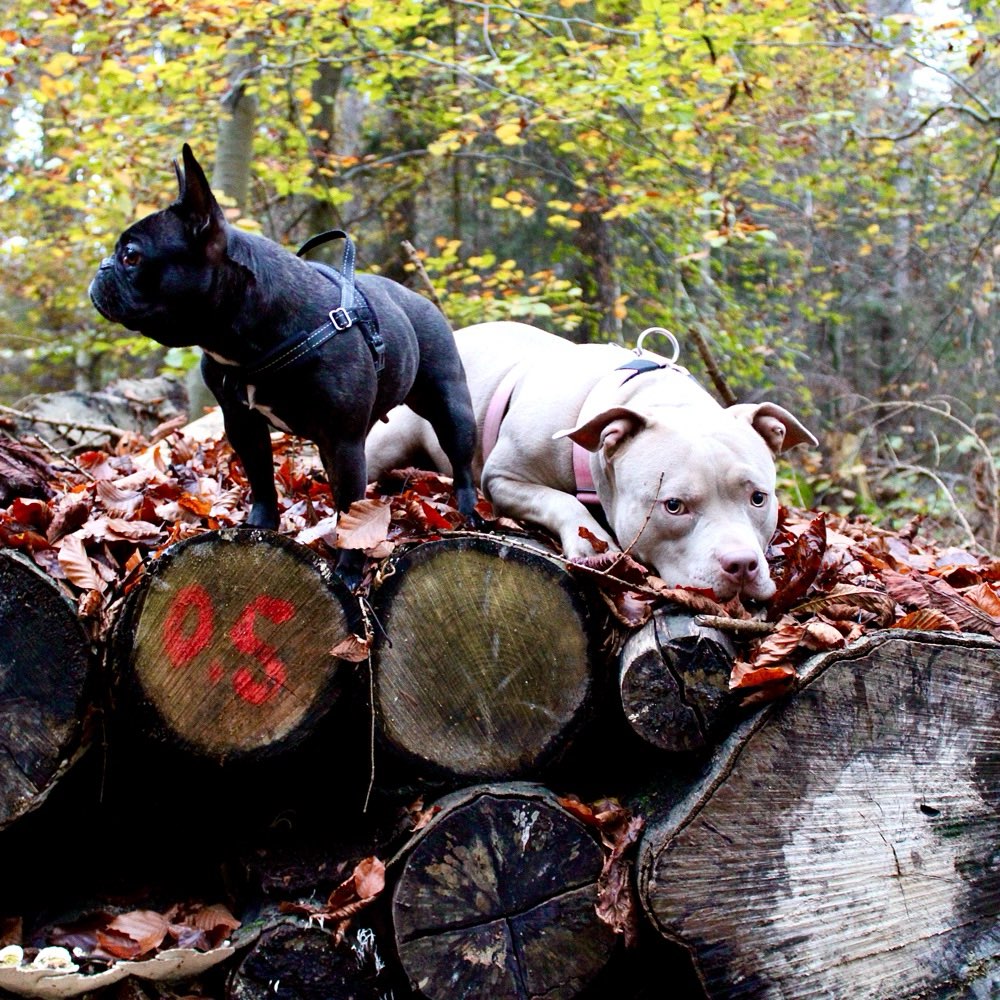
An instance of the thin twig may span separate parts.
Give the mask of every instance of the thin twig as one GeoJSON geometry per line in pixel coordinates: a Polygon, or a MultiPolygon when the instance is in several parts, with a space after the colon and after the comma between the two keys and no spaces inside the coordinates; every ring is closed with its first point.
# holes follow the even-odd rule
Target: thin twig
{"type": "Polygon", "coordinates": [[[705,614],[699,614],[694,617],[695,624],[704,627],[737,634],[754,635],[767,635],[773,633],[777,626],[773,623],[752,619],[741,619],[705,614]]]}
{"type": "Polygon", "coordinates": [[[406,261],[413,265],[416,274],[426,288],[429,297],[442,313],[444,312],[442,304],[434,286],[430,279],[421,259],[412,243],[404,239],[400,244],[403,250],[406,261]]]}

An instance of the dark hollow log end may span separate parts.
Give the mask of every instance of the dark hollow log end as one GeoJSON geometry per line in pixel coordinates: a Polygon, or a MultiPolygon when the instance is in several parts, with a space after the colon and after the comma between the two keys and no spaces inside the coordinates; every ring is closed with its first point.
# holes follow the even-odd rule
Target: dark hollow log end
{"type": "Polygon", "coordinates": [[[641,854],[640,889],[646,908],[663,934],[690,947],[711,997],[839,995],[885,998],[928,994],[948,983],[996,982],[1000,972],[1000,879],[997,866],[1000,820],[1000,649],[983,643],[974,648],[926,639],[918,642],[890,638],[856,654],[831,658],[795,697],[735,732],[698,791],[646,834],[641,854]]]}
{"type": "Polygon", "coordinates": [[[219,761],[270,755],[301,741],[337,700],[340,662],[331,651],[357,627],[357,606],[342,583],[309,550],[270,532],[229,530],[197,536],[170,549],[149,569],[140,594],[122,611],[129,618],[116,632],[115,647],[124,688],[122,711],[143,708],[142,723],[152,737],[219,761]]]}
{"type": "Polygon", "coordinates": [[[376,611],[387,636],[376,647],[375,708],[385,740],[406,757],[462,778],[511,778],[533,771],[565,745],[587,713],[599,658],[591,612],[571,578],[547,556],[488,539],[462,537],[418,546],[397,563],[396,572],[376,597],[376,611]]]}
{"type": "Polygon", "coordinates": [[[690,750],[704,747],[707,737],[702,718],[693,706],[684,702],[677,676],[665,663],[660,649],[650,649],[632,659],[622,668],[620,689],[625,716],[633,730],[647,743],[662,750],[690,750]]]}
{"type": "Polygon", "coordinates": [[[26,559],[13,553],[0,552],[0,828],[30,809],[82,747],[89,692],[88,684],[93,658],[89,640],[72,607],[55,583],[26,559]]]}
{"type": "Polygon", "coordinates": [[[384,962],[374,933],[368,927],[351,928],[339,945],[329,930],[292,923],[280,923],[264,932],[229,978],[226,989],[226,1000],[271,1000],[275,997],[289,997],[298,1000],[377,1000],[382,995],[384,962]]]}
{"type": "Polygon", "coordinates": [[[588,830],[547,795],[504,790],[498,787],[446,808],[418,840],[408,857],[393,894],[392,912],[400,958],[411,982],[428,998],[576,996],[607,964],[614,946],[614,934],[595,916],[596,882],[602,865],[600,848],[588,830]]]}
{"type": "Polygon", "coordinates": [[[735,720],[735,703],[729,693],[729,680],[735,653],[732,643],[718,631],[696,625],[693,616],[681,614],[669,609],[661,609],[647,625],[628,639],[620,656],[620,692],[625,715],[636,734],[652,746],[669,751],[699,750],[714,742],[732,727],[735,720]]]}

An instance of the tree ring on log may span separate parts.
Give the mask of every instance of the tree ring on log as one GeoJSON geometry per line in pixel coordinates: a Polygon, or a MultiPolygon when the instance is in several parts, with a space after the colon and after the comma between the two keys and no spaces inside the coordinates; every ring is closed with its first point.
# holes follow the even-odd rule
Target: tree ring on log
{"type": "Polygon", "coordinates": [[[68,765],[78,757],[84,745],[84,724],[89,692],[87,683],[93,661],[91,643],[69,600],[54,582],[25,557],[4,550],[0,554],[0,829],[41,803],[68,765]]]}
{"type": "Polygon", "coordinates": [[[491,997],[524,1000],[534,997],[573,998],[607,965],[616,936],[596,915],[596,882],[602,868],[602,850],[588,828],[560,805],[553,794],[537,786],[512,784],[472,788],[441,801],[441,811],[404,849],[405,862],[393,892],[392,913],[399,957],[410,980],[430,1000],[491,997]]]}
{"type": "Polygon", "coordinates": [[[465,778],[509,778],[525,775],[563,746],[580,722],[590,698],[599,652],[589,608],[578,586],[554,558],[524,545],[480,536],[455,536],[415,546],[395,562],[395,572],[373,597],[379,624],[373,656],[375,710],[380,729],[387,742],[408,757],[465,778]]]}
{"type": "Polygon", "coordinates": [[[944,633],[887,632],[869,637],[853,648],[819,657],[804,668],[804,687],[791,699],[770,706],[739,727],[720,749],[689,795],[647,831],[640,850],[639,887],[645,908],[663,935],[688,947],[710,998],[846,996],[870,998],[993,995],[1000,978],[1000,646],[982,639],[944,633]]]}
{"type": "Polygon", "coordinates": [[[273,532],[242,528],[207,532],[173,546],[151,564],[141,585],[124,610],[125,623],[116,630],[114,655],[124,680],[149,716],[149,735],[221,761],[276,753],[302,740],[337,700],[339,661],[331,651],[358,626],[359,612],[355,599],[329,565],[305,547],[273,532]]]}

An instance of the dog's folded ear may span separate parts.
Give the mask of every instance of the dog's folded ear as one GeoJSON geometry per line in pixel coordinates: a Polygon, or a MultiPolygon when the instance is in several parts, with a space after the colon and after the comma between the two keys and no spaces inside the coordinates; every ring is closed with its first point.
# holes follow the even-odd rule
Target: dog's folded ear
{"type": "Polygon", "coordinates": [[[775,455],[787,450],[803,442],[817,447],[818,442],[814,435],[808,430],[789,412],[771,401],[752,404],[737,404],[727,407],[725,412],[738,419],[746,420],[761,436],[775,455]]]}
{"type": "Polygon", "coordinates": [[[560,431],[553,435],[553,440],[568,437],[587,451],[595,452],[603,448],[609,457],[623,443],[647,426],[647,420],[638,413],[625,407],[612,407],[576,427],[560,431]]]}
{"type": "Polygon", "coordinates": [[[180,191],[178,199],[172,207],[181,218],[192,242],[203,248],[208,261],[213,264],[219,264],[225,255],[227,244],[224,216],[212,191],[202,167],[195,158],[189,145],[185,143],[182,149],[183,171],[174,163],[180,191]]]}

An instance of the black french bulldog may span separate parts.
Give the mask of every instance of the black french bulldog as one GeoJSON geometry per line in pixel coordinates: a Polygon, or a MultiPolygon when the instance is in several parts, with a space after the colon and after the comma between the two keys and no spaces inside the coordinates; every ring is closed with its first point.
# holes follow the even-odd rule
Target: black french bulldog
{"type": "Polygon", "coordinates": [[[365,439],[372,424],[403,402],[430,422],[452,464],[459,510],[472,518],[476,497],[470,469],[477,428],[463,368],[448,324],[432,302],[388,279],[369,275],[353,277],[353,247],[348,243],[343,274],[303,260],[271,241],[229,226],[189,145],[183,144],[183,172],[175,165],[181,195],[172,205],[137,222],[119,237],[113,256],[103,260],[90,286],[90,298],[102,316],[169,346],[200,346],[203,350],[202,375],[221,405],[227,437],[244,464],[253,497],[247,526],[275,529],[279,519],[268,424],[316,442],[339,512],[364,495],[366,487],[365,439]]]}

